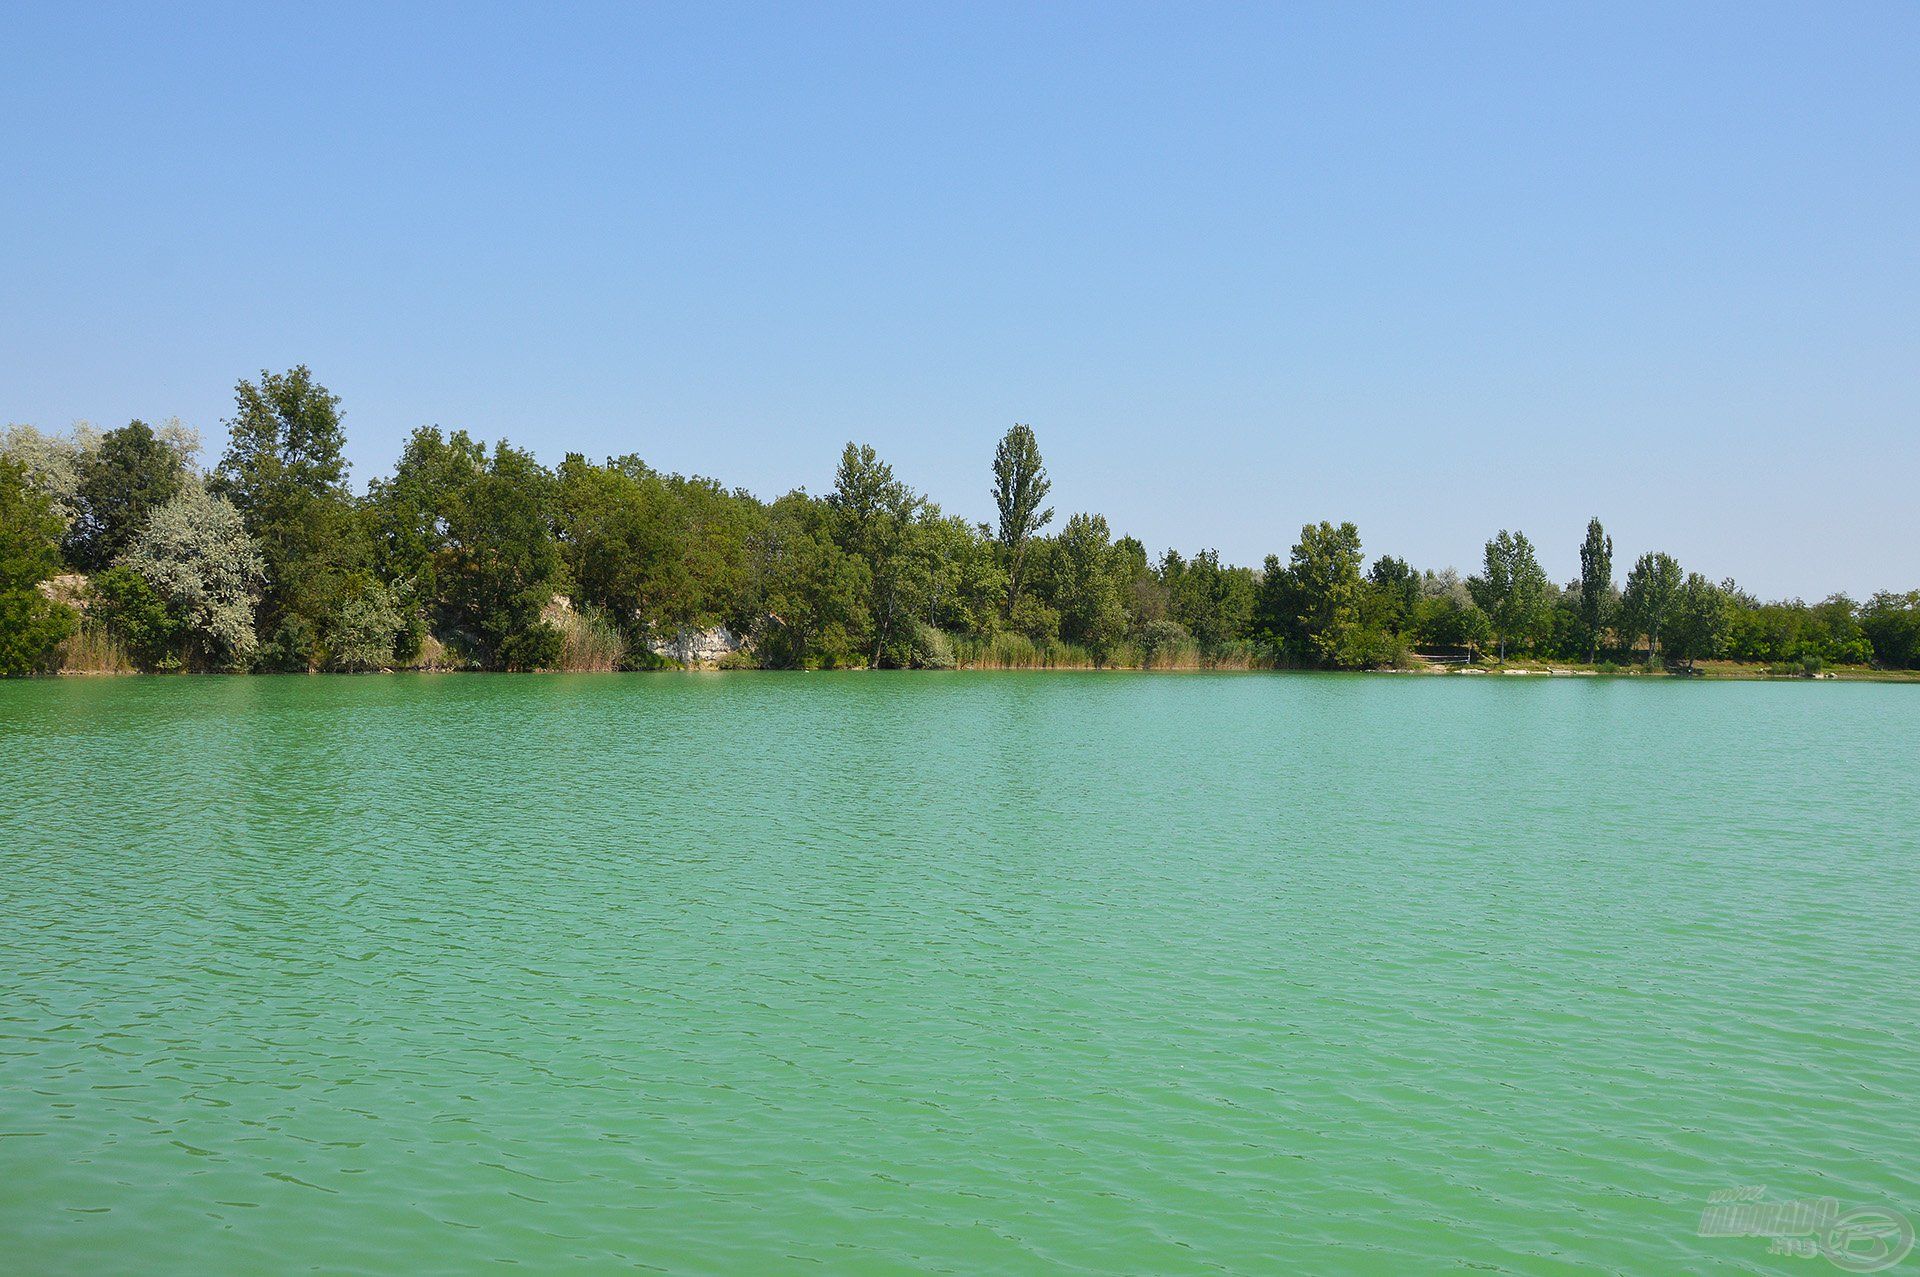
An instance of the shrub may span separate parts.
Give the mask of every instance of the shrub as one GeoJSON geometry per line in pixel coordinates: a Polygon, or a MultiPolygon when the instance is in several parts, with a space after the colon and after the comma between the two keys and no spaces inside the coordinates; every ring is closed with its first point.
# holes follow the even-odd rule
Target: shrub
{"type": "Polygon", "coordinates": [[[952,642],[948,635],[926,622],[917,622],[908,637],[905,659],[902,663],[904,668],[927,670],[955,669],[956,659],[952,642]]]}
{"type": "Polygon", "coordinates": [[[186,618],[138,572],[126,567],[114,567],[91,579],[88,615],[125,649],[125,654],[140,668],[152,670],[178,670],[187,633],[186,618]]]}
{"type": "Polygon", "coordinates": [[[500,663],[507,671],[522,672],[555,668],[559,666],[564,651],[564,640],[560,631],[548,623],[540,622],[508,638],[500,647],[500,663]]]}
{"type": "Polygon", "coordinates": [[[342,598],[329,619],[326,643],[328,668],[345,671],[364,671],[390,669],[395,659],[396,637],[404,629],[404,623],[390,590],[369,579],[361,582],[342,598]]]}

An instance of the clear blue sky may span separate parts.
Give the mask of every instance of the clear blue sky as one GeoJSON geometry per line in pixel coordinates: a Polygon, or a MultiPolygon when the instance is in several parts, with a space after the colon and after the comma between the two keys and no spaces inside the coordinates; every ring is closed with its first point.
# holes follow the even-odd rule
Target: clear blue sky
{"type": "Polygon", "coordinates": [[[1016,419],[1037,428],[1061,510],[1095,509],[1147,542],[1254,563],[1318,518],[1356,520],[1368,551],[1469,569],[1496,528],[1525,529],[1563,580],[1590,512],[1615,531],[1619,566],[1648,547],[1771,594],[1920,584],[1920,4],[1209,5],[543,6],[90,6],[13,4],[0,19],[0,419],[53,427],[180,415],[219,445],[235,378],[304,361],[345,400],[356,481],[386,470],[411,428],[432,422],[531,445],[544,459],[637,451],[661,468],[706,473],[764,494],[828,487],[841,442],[867,440],[950,510],[984,519],[992,442],[1016,419]]]}

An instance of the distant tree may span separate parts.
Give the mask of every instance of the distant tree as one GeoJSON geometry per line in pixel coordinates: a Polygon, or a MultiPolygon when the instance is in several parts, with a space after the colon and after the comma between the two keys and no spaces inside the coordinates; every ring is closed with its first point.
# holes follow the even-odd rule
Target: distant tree
{"type": "Polygon", "coordinates": [[[264,557],[247,533],[238,510],[227,500],[211,495],[200,483],[188,483],[175,498],[156,510],[121,562],[139,575],[159,594],[185,625],[188,663],[207,667],[232,668],[246,665],[257,644],[253,610],[265,577],[264,557]]]}
{"type": "Polygon", "coordinates": [[[1862,610],[1860,620],[1862,631],[1869,641],[1874,660],[1889,668],[1920,668],[1920,590],[1901,592],[1881,592],[1874,595],[1862,610]]]}
{"type": "Polygon", "coordinates": [[[1016,608],[1025,578],[1026,554],[1029,542],[1052,520],[1054,510],[1041,508],[1051,486],[1042,461],[1034,433],[1028,425],[1015,424],[997,445],[993,466],[993,496],[999,513],[999,539],[1007,555],[1008,581],[1005,612],[1010,618],[1016,608]]]}
{"type": "Polygon", "coordinates": [[[549,668],[559,661],[562,640],[559,631],[541,619],[563,579],[563,565],[553,526],[553,478],[529,453],[500,442],[483,469],[450,496],[434,574],[443,611],[456,632],[485,668],[515,670],[549,668]]]}
{"type": "Polygon", "coordinates": [[[1126,632],[1127,618],[1108,525],[1103,515],[1076,514],[1071,517],[1057,542],[1056,593],[1062,638],[1088,648],[1097,663],[1102,664],[1126,632]]]}
{"type": "Polygon", "coordinates": [[[1684,578],[1679,565],[1672,557],[1660,552],[1650,552],[1640,556],[1628,576],[1619,609],[1630,638],[1643,634],[1648,640],[1650,665],[1658,654],[1662,628],[1682,587],[1684,578]]]}
{"type": "Polygon", "coordinates": [[[1731,612],[1731,602],[1726,592],[1699,573],[1690,573],[1675,596],[1665,625],[1667,658],[1671,661],[1684,661],[1687,669],[1692,672],[1698,659],[1711,659],[1719,655],[1727,636],[1731,612]]]}
{"type": "Polygon", "coordinates": [[[755,645],[763,662],[776,667],[801,668],[857,663],[869,621],[865,609],[871,585],[865,560],[842,549],[833,533],[833,511],[801,491],[776,500],[751,546],[751,563],[758,617],[755,645]]]}
{"type": "Polygon", "coordinates": [[[397,638],[402,634],[406,624],[392,590],[367,574],[362,574],[347,584],[323,634],[327,668],[350,672],[390,669],[395,659],[397,638]]]}
{"type": "Polygon", "coordinates": [[[1251,570],[1222,563],[1216,550],[1206,549],[1183,562],[1170,550],[1162,562],[1162,578],[1169,592],[1171,618],[1186,628],[1207,658],[1216,658],[1231,644],[1247,637],[1251,629],[1257,586],[1251,570]]]}
{"type": "Polygon", "coordinates": [[[56,646],[73,631],[73,611],[48,599],[38,586],[59,570],[58,540],[63,526],[49,495],[31,485],[26,465],[10,457],[0,456],[0,676],[18,676],[45,668],[56,646]]]}
{"type": "Polygon", "coordinates": [[[1419,574],[1403,559],[1383,555],[1375,561],[1368,573],[1367,581],[1371,589],[1374,614],[1368,621],[1391,633],[1398,634],[1410,629],[1422,595],[1419,574]]]}
{"type": "Polygon", "coordinates": [[[917,536],[918,524],[927,511],[926,502],[894,474],[869,445],[846,444],[833,491],[826,501],[836,516],[839,543],[845,551],[863,559],[868,567],[869,595],[865,609],[871,626],[867,644],[873,666],[886,665],[889,651],[899,646],[910,634],[932,574],[923,539],[917,536]]]}
{"type": "Polygon", "coordinates": [[[213,476],[213,491],[231,500],[264,555],[268,579],[259,614],[260,630],[269,642],[261,658],[272,667],[307,668],[320,661],[320,632],[337,606],[347,579],[366,566],[370,551],[365,524],[356,517],[347,486],[339,399],[314,380],[305,365],[280,374],[263,371],[258,384],[244,380],[236,384],[236,412],[228,422],[229,444],[213,476]]]}
{"type": "Polygon", "coordinates": [[[971,523],[954,515],[924,520],[921,531],[932,570],[926,604],[927,622],[943,630],[985,638],[995,631],[1003,617],[1008,577],[990,527],[971,523]]]}
{"type": "Polygon", "coordinates": [[[1614,588],[1612,576],[1612,540],[1605,533],[1600,520],[1596,517],[1590,519],[1580,551],[1581,574],[1578,585],[1576,611],[1586,639],[1589,663],[1596,659],[1599,642],[1610,620],[1614,605],[1614,588]]]}
{"type": "Polygon", "coordinates": [[[10,458],[23,466],[27,474],[28,485],[49,498],[52,510],[63,530],[73,522],[78,512],[79,467],[82,460],[100,445],[100,433],[89,423],[79,421],[67,435],[47,434],[30,425],[11,424],[0,435],[0,456],[10,458]]]}
{"type": "Polygon", "coordinates": [[[1257,608],[1258,622],[1267,637],[1297,658],[1314,664],[1341,666],[1354,662],[1366,663],[1361,649],[1370,646],[1359,641],[1366,584],[1360,572],[1363,558],[1358,530],[1351,522],[1336,525],[1324,522],[1304,526],[1285,566],[1273,555],[1266,560],[1257,608]]]}
{"type": "Polygon", "coordinates": [[[142,421],[134,420],[125,427],[104,434],[97,448],[80,456],[76,464],[75,517],[67,532],[67,553],[73,563],[84,570],[99,570],[117,558],[131,543],[152,511],[178,495],[185,477],[181,456],[142,421]]]}
{"type": "Polygon", "coordinates": [[[1508,644],[1531,642],[1543,624],[1550,599],[1550,584],[1526,535],[1503,530],[1486,544],[1483,572],[1466,583],[1475,602],[1486,615],[1498,648],[1499,659],[1504,661],[1508,644]]]}
{"type": "Polygon", "coordinates": [[[190,624],[183,606],[176,606],[142,575],[129,566],[116,565],[91,577],[88,619],[99,623],[121,644],[137,667],[146,670],[171,670],[180,668],[185,658],[190,624]]]}

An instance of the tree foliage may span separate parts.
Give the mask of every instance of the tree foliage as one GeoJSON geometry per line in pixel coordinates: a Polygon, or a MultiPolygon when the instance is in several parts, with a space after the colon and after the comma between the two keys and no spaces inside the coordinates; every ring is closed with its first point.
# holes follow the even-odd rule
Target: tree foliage
{"type": "Polygon", "coordinates": [[[58,643],[71,633],[75,622],[71,609],[48,600],[38,587],[61,567],[57,541],[63,528],[50,496],[32,486],[26,465],[10,457],[0,456],[0,676],[16,676],[44,669],[58,643]]]}
{"type": "Polygon", "coordinates": [[[1664,552],[1650,552],[1640,556],[1629,574],[1621,602],[1620,614],[1629,635],[1647,637],[1649,664],[1658,656],[1661,632],[1684,583],[1683,574],[1677,562],[1664,552]]]}
{"type": "Polygon", "coordinates": [[[1042,507],[1051,487],[1032,428],[1023,424],[1014,424],[998,443],[993,461],[993,496],[999,516],[999,541],[1006,554],[1008,579],[1005,611],[1011,616],[1024,583],[1027,547],[1052,519],[1054,510],[1042,507]]]}
{"type": "Polygon", "coordinates": [[[1498,648],[1499,657],[1504,661],[1509,644],[1531,644],[1545,623],[1550,596],[1550,583],[1535,554],[1533,546],[1524,534],[1501,531],[1485,545],[1483,572],[1467,581],[1469,591],[1486,618],[1498,648]]]}

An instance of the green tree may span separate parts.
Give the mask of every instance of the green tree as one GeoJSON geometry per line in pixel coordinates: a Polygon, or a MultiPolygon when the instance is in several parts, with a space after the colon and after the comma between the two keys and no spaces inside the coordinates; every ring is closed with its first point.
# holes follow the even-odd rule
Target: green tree
{"type": "Polygon", "coordinates": [[[999,515],[999,539],[1007,558],[1008,581],[1005,612],[1011,618],[1025,580],[1027,546],[1053,518],[1053,508],[1041,509],[1051,486],[1042,461],[1034,433],[1028,425],[1015,424],[998,443],[993,464],[993,495],[999,515]]]}
{"type": "Polygon", "coordinates": [[[176,606],[131,566],[117,565],[95,575],[90,582],[89,619],[97,621],[123,646],[136,666],[146,670],[171,670],[180,668],[185,657],[190,624],[182,608],[176,606]]]}
{"type": "Polygon", "coordinates": [[[1649,640],[1648,660],[1650,665],[1658,654],[1662,628],[1683,585],[1683,575],[1679,565],[1671,556],[1658,552],[1650,552],[1640,556],[1628,576],[1620,605],[1620,613],[1630,641],[1634,636],[1643,635],[1649,640]]]}
{"type": "Polygon", "coordinates": [[[321,660],[320,633],[339,602],[348,578],[367,565],[369,550],[365,524],[356,517],[346,481],[347,467],[338,398],[314,380],[304,365],[281,375],[263,371],[258,384],[244,380],[236,384],[236,415],[228,420],[229,444],[213,477],[214,492],[231,500],[264,555],[268,581],[259,612],[260,630],[269,640],[261,659],[277,668],[310,668],[321,660]]]}
{"type": "Polygon", "coordinates": [[[1692,672],[1698,659],[1711,659],[1719,655],[1726,638],[1730,621],[1731,603],[1727,593],[1697,572],[1689,574],[1674,598],[1665,626],[1667,658],[1671,661],[1684,661],[1687,669],[1692,672]]]}
{"type": "Polygon", "coordinates": [[[1589,663],[1595,660],[1602,635],[1610,621],[1615,602],[1612,568],[1613,546],[1598,517],[1590,519],[1580,551],[1581,572],[1576,605],[1577,615],[1586,640],[1589,663]]]}
{"type": "Polygon", "coordinates": [[[1901,593],[1880,591],[1871,598],[1861,612],[1860,625],[1870,644],[1874,660],[1887,668],[1920,668],[1920,590],[1901,593]]]}
{"type": "Polygon", "coordinates": [[[755,645],[763,662],[776,667],[804,668],[855,663],[869,622],[865,609],[871,585],[865,560],[843,550],[834,537],[834,516],[829,506],[797,491],[774,502],[765,524],[753,539],[751,560],[758,617],[755,645]]]}
{"type": "Polygon", "coordinates": [[[548,668],[558,662],[562,643],[560,632],[541,618],[564,580],[562,560],[552,521],[553,478],[531,455],[504,442],[497,444],[486,466],[450,497],[434,574],[443,611],[458,637],[486,668],[517,670],[548,668]]]}
{"type": "Polygon", "coordinates": [[[1508,643],[1531,643],[1545,620],[1550,598],[1550,584],[1526,535],[1503,530],[1486,544],[1483,573],[1468,580],[1468,588],[1475,602],[1486,615],[1498,647],[1499,659],[1504,661],[1508,643]]]}
{"type": "Polygon", "coordinates": [[[1100,665],[1126,633],[1127,621],[1108,523],[1102,515],[1074,514],[1057,541],[1056,594],[1062,638],[1086,647],[1100,665]]]}
{"type": "Polygon", "coordinates": [[[1247,637],[1251,628],[1257,587],[1251,570],[1223,564],[1216,550],[1207,549],[1184,561],[1174,551],[1168,551],[1161,564],[1162,581],[1168,590],[1171,619],[1185,627],[1208,659],[1220,657],[1229,645],[1247,637]]]}
{"type": "Polygon", "coordinates": [[[1390,556],[1383,556],[1375,561],[1368,573],[1367,582],[1371,587],[1374,615],[1369,622],[1393,634],[1403,633],[1411,627],[1422,595],[1419,575],[1406,560],[1390,556]]]}
{"type": "Polygon", "coordinates": [[[18,676],[46,668],[57,645],[71,633],[75,624],[72,610],[49,600],[38,586],[59,570],[58,539],[63,528],[49,495],[31,485],[25,465],[9,457],[0,456],[0,676],[18,676]]]}
{"type": "Polygon", "coordinates": [[[1295,659],[1312,664],[1340,667],[1371,663],[1376,645],[1363,620],[1366,584],[1361,574],[1363,556],[1357,527],[1350,522],[1337,525],[1325,521],[1304,526],[1285,566],[1274,556],[1269,556],[1264,567],[1258,608],[1259,624],[1266,637],[1295,659]]]}
{"type": "Polygon", "coordinates": [[[993,634],[1002,618],[1008,579],[990,529],[984,524],[973,524],[954,515],[924,520],[921,529],[932,571],[926,609],[928,623],[943,630],[983,638],[993,634]]]}
{"type": "Polygon", "coordinates": [[[932,574],[924,540],[917,535],[919,523],[927,508],[923,499],[895,476],[890,466],[880,460],[871,446],[846,444],[832,493],[826,500],[835,517],[837,539],[843,550],[864,560],[868,570],[868,596],[864,610],[869,618],[868,652],[872,666],[886,664],[889,651],[900,646],[910,634],[932,574]]]}
{"type": "Polygon", "coordinates": [[[389,669],[395,662],[397,643],[407,626],[394,592],[367,573],[360,573],[347,582],[333,613],[328,619],[323,635],[327,668],[339,671],[356,672],[389,669]]]}
{"type": "Polygon", "coordinates": [[[106,567],[130,545],[153,511],[179,494],[185,477],[182,457],[141,420],[103,435],[97,449],[81,454],[76,464],[75,517],[67,532],[67,553],[76,566],[91,571],[106,567]]]}

